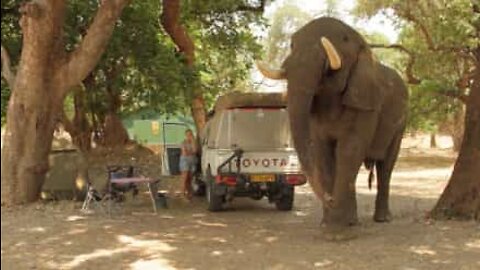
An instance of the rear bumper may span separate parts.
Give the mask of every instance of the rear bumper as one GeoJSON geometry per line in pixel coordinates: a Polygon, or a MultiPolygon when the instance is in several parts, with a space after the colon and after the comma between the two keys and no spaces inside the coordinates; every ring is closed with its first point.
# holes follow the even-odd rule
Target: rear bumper
{"type": "Polygon", "coordinates": [[[277,174],[260,174],[263,175],[273,176],[273,179],[269,179],[268,181],[253,181],[253,176],[258,174],[238,174],[232,173],[230,174],[220,174],[215,177],[215,183],[218,185],[223,185],[233,187],[237,187],[241,188],[247,186],[253,186],[288,185],[295,186],[304,185],[306,182],[306,178],[303,174],[299,173],[277,174]]]}

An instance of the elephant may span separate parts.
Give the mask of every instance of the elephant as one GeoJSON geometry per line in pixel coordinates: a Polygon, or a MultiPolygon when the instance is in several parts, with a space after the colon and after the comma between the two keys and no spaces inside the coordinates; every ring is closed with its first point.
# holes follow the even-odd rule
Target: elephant
{"type": "Polygon", "coordinates": [[[377,193],[375,203],[374,222],[386,222],[390,220],[389,200],[390,178],[399,153],[401,143],[406,124],[408,93],[406,85],[400,75],[394,70],[380,63],[374,56],[369,45],[357,31],[340,20],[329,17],[320,17],[308,23],[291,36],[291,51],[279,69],[272,69],[262,62],[257,62],[257,67],[264,76],[271,79],[287,81],[287,106],[293,143],[303,170],[314,192],[323,202],[323,223],[328,227],[344,228],[358,223],[355,183],[359,170],[364,163],[371,173],[376,169],[377,183],[377,193]]]}

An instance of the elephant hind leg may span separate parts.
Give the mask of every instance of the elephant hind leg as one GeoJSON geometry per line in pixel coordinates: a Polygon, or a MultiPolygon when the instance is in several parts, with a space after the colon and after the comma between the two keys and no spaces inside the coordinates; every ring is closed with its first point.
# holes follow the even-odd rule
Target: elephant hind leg
{"type": "Polygon", "coordinates": [[[377,174],[377,193],[375,205],[375,211],[373,219],[377,222],[389,222],[391,219],[391,215],[389,207],[389,201],[390,181],[393,169],[397,159],[399,153],[402,137],[403,132],[399,132],[393,139],[388,149],[386,154],[385,159],[375,162],[377,174]]]}

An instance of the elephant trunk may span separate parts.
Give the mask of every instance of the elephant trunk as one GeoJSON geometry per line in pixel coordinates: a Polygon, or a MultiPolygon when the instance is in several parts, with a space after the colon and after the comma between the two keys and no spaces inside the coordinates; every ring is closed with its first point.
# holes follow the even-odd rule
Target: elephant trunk
{"type": "Polygon", "coordinates": [[[293,142],[303,169],[307,175],[312,175],[312,162],[310,153],[310,144],[311,140],[310,135],[310,110],[313,99],[313,95],[309,95],[296,93],[290,93],[294,91],[289,91],[287,98],[287,103],[293,142]]]}
{"type": "Polygon", "coordinates": [[[315,151],[311,142],[311,127],[310,123],[311,115],[311,108],[313,100],[313,93],[310,93],[294,91],[289,91],[287,99],[288,103],[287,103],[289,114],[290,124],[294,146],[297,152],[301,166],[314,192],[318,198],[325,202],[330,200],[330,196],[324,192],[318,167],[315,163],[315,151]]]}

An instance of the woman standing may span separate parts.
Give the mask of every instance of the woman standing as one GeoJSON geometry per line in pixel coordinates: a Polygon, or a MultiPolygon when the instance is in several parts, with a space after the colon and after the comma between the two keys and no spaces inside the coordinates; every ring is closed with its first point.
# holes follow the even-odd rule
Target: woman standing
{"type": "Polygon", "coordinates": [[[179,167],[181,172],[183,187],[182,194],[190,201],[193,193],[191,185],[192,177],[196,170],[197,158],[197,145],[193,133],[191,129],[187,129],[185,133],[185,139],[182,144],[181,154],[179,167]]]}

